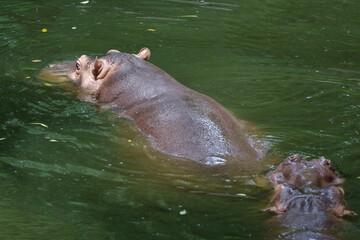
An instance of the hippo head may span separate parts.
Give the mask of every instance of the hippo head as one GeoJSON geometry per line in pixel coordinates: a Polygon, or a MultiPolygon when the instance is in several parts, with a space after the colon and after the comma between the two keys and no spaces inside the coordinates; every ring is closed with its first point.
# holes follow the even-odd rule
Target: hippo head
{"type": "Polygon", "coordinates": [[[345,209],[344,191],[341,187],[331,186],[321,189],[314,189],[309,187],[305,188],[301,191],[293,186],[285,183],[286,184],[280,184],[275,187],[275,194],[272,202],[273,206],[265,210],[268,211],[272,211],[280,214],[280,220],[285,227],[310,227],[314,229],[320,229],[332,227],[339,222],[343,220],[339,217],[346,215],[356,215],[356,213],[345,209]]]}
{"type": "Polygon", "coordinates": [[[285,183],[291,184],[297,188],[302,188],[306,186],[311,186],[319,188],[329,187],[328,186],[341,184],[344,181],[338,175],[330,160],[326,159],[322,157],[308,161],[302,158],[300,155],[296,154],[288,157],[285,161],[278,166],[269,176],[269,181],[275,185],[285,183]]]}
{"type": "Polygon", "coordinates": [[[324,211],[329,211],[338,217],[345,215],[352,215],[355,213],[345,210],[344,190],[340,187],[332,186],[320,189],[316,189],[308,187],[301,190],[298,189],[292,185],[286,183],[276,185],[274,197],[272,201],[274,207],[266,210],[274,211],[278,213],[282,213],[290,211],[297,211],[302,214],[309,213],[316,213],[324,211]]]}
{"type": "MultiPolygon", "coordinates": [[[[66,75],[69,79],[73,81],[79,86],[87,89],[93,92],[99,84],[100,85],[101,81],[106,78],[108,74],[110,74],[118,69],[119,65],[125,63],[125,61],[121,61],[123,57],[118,57],[121,55],[131,55],[131,54],[123,53],[117,50],[109,50],[106,55],[100,58],[92,58],[86,55],[83,55],[75,61],[56,64],[51,64],[48,70],[56,72],[60,75],[61,74],[66,75]]],[[[150,57],[150,50],[147,48],[142,48],[138,54],[133,54],[132,55],[136,57],[147,61],[150,57]]]]}
{"type": "MultiPolygon", "coordinates": [[[[78,93],[78,97],[82,100],[86,100],[93,102],[107,103],[112,101],[121,94],[121,91],[125,91],[125,88],[131,86],[137,87],[136,84],[129,83],[121,80],[132,81],[136,83],[138,79],[147,79],[144,73],[149,75],[150,69],[149,65],[154,66],[146,62],[150,57],[150,50],[147,48],[142,48],[138,54],[134,54],[122,53],[117,50],[109,50],[105,56],[98,58],[92,58],[86,55],[83,55],[75,61],[52,64],[48,67],[42,70],[39,76],[40,79],[48,81],[59,82],[69,81],[75,83],[78,88],[82,93],[78,93]],[[122,83],[121,87],[118,86],[122,83]]],[[[151,71],[156,73],[156,70],[151,71]]],[[[126,91],[128,93],[132,91],[126,91]]]]}
{"type": "MultiPolygon", "coordinates": [[[[322,157],[307,162],[297,154],[289,157],[281,164],[269,175],[269,180],[275,185],[275,193],[272,202],[272,206],[264,211],[272,211],[278,213],[283,226],[295,228],[305,228],[317,230],[330,228],[342,221],[341,217],[345,215],[356,215],[356,213],[345,209],[344,189],[335,185],[342,183],[343,181],[338,175],[330,161],[322,157]]],[[[299,232],[300,236],[306,232],[299,232]]]]}
{"type": "MultiPolygon", "coordinates": [[[[91,91],[96,91],[98,87],[107,76],[108,74],[110,75],[114,72],[116,72],[121,65],[126,65],[126,61],[120,61],[123,59],[118,55],[125,55],[116,50],[109,50],[105,56],[98,59],[97,56],[95,59],[91,58],[86,55],[82,55],[76,62],[71,64],[70,69],[68,73],[68,77],[75,82],[80,86],[91,91]]],[[[143,60],[147,61],[150,57],[150,50],[146,48],[142,48],[138,54],[132,54],[135,56],[143,60]]],[[[123,71],[126,70],[126,66],[121,66],[123,71]]]]}

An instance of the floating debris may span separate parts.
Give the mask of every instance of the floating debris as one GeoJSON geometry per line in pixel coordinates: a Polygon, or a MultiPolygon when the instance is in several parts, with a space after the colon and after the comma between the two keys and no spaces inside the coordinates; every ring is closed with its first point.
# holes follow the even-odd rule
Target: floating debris
{"type": "Polygon", "coordinates": [[[43,61],[39,59],[35,59],[33,60],[32,61],[32,62],[37,63],[43,61]]]}
{"type": "Polygon", "coordinates": [[[147,29],[147,30],[152,32],[156,31],[156,29],[147,29]]]}
{"type": "Polygon", "coordinates": [[[243,193],[239,193],[235,195],[241,197],[246,197],[247,195],[243,193]]]}
{"type": "Polygon", "coordinates": [[[195,15],[183,15],[180,17],[185,18],[196,18],[199,16],[195,15]]]}
{"type": "Polygon", "coordinates": [[[89,1],[84,1],[80,2],[81,4],[85,5],[89,3],[89,1]]]}
{"type": "Polygon", "coordinates": [[[133,141],[129,139],[128,142],[131,143],[133,141]]]}
{"type": "Polygon", "coordinates": [[[41,31],[44,33],[48,31],[46,28],[43,28],[41,31]]]}
{"type": "Polygon", "coordinates": [[[53,85],[48,83],[44,83],[45,86],[53,86],[53,85]]]}
{"type": "Polygon", "coordinates": [[[178,213],[181,215],[186,215],[187,213],[187,211],[185,209],[181,211],[178,213]]]}
{"type": "Polygon", "coordinates": [[[31,123],[29,124],[35,125],[39,125],[45,128],[48,128],[48,126],[42,123],[31,123]]]}

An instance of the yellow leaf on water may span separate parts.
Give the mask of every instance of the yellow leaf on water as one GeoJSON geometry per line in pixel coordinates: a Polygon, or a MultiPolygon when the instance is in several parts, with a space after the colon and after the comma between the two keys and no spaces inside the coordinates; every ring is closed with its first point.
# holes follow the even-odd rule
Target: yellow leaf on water
{"type": "Polygon", "coordinates": [[[39,125],[45,128],[48,128],[48,126],[42,123],[29,123],[35,125],[39,125]]]}
{"type": "Polygon", "coordinates": [[[52,84],[46,83],[43,84],[46,86],[52,86],[52,84]]]}
{"type": "Polygon", "coordinates": [[[32,62],[37,63],[43,61],[39,59],[35,59],[33,60],[32,61],[32,62]]]}
{"type": "Polygon", "coordinates": [[[153,32],[157,30],[154,29],[148,29],[146,30],[153,32]]]}
{"type": "Polygon", "coordinates": [[[131,143],[133,141],[129,139],[128,142],[131,143]]]}
{"type": "Polygon", "coordinates": [[[359,177],[356,178],[360,179],[360,175],[359,177]]]}
{"type": "Polygon", "coordinates": [[[46,33],[44,32],[47,32],[47,30],[48,29],[44,28],[43,27],[42,32],[46,33]]]}
{"type": "Polygon", "coordinates": [[[26,79],[30,79],[31,77],[30,76],[26,76],[26,79]]]}
{"type": "Polygon", "coordinates": [[[58,140],[52,139],[48,141],[52,142],[58,142],[58,140]]]}

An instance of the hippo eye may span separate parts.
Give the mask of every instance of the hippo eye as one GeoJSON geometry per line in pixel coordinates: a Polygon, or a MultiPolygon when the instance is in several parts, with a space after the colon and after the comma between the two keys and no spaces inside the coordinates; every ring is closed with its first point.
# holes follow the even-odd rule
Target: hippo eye
{"type": "Polygon", "coordinates": [[[78,70],[79,72],[80,68],[80,64],[77,60],[76,65],[76,70],[78,70]]]}

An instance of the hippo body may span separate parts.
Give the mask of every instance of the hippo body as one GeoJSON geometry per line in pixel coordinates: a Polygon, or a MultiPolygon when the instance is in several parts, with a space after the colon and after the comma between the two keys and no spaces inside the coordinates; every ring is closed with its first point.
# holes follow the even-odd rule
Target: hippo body
{"type": "Polygon", "coordinates": [[[275,212],[279,214],[278,218],[283,226],[296,229],[294,233],[288,235],[288,239],[308,239],[304,236],[316,235],[317,237],[313,239],[337,239],[322,232],[330,229],[343,222],[342,216],[347,215],[356,215],[356,213],[345,209],[344,189],[336,185],[343,183],[343,179],[341,179],[331,163],[331,161],[322,157],[307,161],[297,154],[289,157],[272,172],[269,176],[270,182],[275,185],[275,193],[272,202],[273,206],[265,210],[275,212]],[[304,229],[299,232],[298,229],[304,229]]]}
{"type": "Polygon", "coordinates": [[[245,122],[237,119],[222,106],[214,100],[209,97],[194,91],[181,84],[164,71],[149,63],[150,52],[146,47],[137,54],[122,53],[116,50],[111,50],[103,57],[94,59],[84,55],[75,62],[69,62],[51,65],[42,72],[42,78],[51,79],[50,75],[65,76],[76,83],[78,87],[78,97],[83,100],[98,104],[105,108],[120,112],[122,116],[134,120],[141,132],[148,137],[154,149],[171,156],[192,160],[209,165],[224,164],[228,162],[239,162],[244,163],[255,162],[262,157],[262,150],[255,147],[247,131],[247,126],[245,122]]]}

